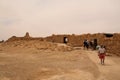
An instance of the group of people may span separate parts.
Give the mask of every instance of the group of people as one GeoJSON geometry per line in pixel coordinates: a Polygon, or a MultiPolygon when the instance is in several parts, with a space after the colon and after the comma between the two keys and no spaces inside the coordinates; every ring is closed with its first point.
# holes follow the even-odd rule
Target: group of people
{"type": "Polygon", "coordinates": [[[104,45],[96,45],[98,44],[92,41],[84,40],[83,45],[84,43],[84,50],[86,48],[87,49],[91,48],[92,49],[97,49],[98,51],[98,55],[100,59],[100,63],[103,64],[104,64],[104,62],[106,54],[106,49],[104,45]]]}
{"type": "Polygon", "coordinates": [[[88,48],[94,49],[95,43],[92,41],[84,40],[83,45],[84,43],[84,49],[87,48],[85,49],[90,49],[88,48]]]}

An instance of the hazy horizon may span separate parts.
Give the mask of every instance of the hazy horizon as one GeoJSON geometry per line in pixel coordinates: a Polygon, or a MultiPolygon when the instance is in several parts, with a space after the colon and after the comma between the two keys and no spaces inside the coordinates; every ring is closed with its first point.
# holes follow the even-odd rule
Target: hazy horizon
{"type": "Polygon", "coordinates": [[[31,36],[36,37],[42,37],[49,36],[53,34],[75,34],[94,33],[119,33],[120,31],[120,1],[118,0],[0,0],[0,11],[1,9],[0,16],[0,40],[5,40],[11,37],[12,36],[24,36],[26,32],[29,32],[31,36]]]}

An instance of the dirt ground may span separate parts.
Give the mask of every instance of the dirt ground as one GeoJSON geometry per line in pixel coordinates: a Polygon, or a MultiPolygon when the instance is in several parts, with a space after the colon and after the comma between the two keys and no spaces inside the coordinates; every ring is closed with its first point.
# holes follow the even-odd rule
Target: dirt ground
{"type": "Polygon", "coordinates": [[[68,51],[51,50],[47,49],[40,49],[28,48],[11,47],[0,45],[0,80],[120,80],[119,71],[120,73],[120,58],[116,56],[106,56],[105,64],[103,65],[100,64],[98,56],[96,51],[79,49],[75,49],[68,51]]]}

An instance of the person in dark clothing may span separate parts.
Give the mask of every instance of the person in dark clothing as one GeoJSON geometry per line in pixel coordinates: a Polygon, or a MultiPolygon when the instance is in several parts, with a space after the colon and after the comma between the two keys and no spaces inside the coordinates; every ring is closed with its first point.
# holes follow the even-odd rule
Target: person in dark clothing
{"type": "Polygon", "coordinates": [[[96,49],[97,44],[98,46],[97,42],[97,39],[94,39],[93,48],[95,51],[96,49]]]}
{"type": "Polygon", "coordinates": [[[84,43],[84,49],[87,48],[88,49],[89,48],[89,44],[88,40],[84,40],[83,45],[84,43]]]}
{"type": "Polygon", "coordinates": [[[83,44],[84,46],[84,50],[86,46],[86,40],[84,40],[83,44]]]}
{"type": "Polygon", "coordinates": [[[93,41],[90,41],[89,44],[90,44],[90,48],[93,49],[93,41]]]}

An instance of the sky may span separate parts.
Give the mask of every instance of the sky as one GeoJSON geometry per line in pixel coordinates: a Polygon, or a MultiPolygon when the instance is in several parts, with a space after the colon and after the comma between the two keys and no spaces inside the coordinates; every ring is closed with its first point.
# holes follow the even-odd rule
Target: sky
{"type": "Polygon", "coordinates": [[[53,34],[75,34],[94,33],[119,33],[120,31],[120,0],[0,0],[0,40],[6,40],[12,36],[20,36],[18,37],[24,36],[26,32],[29,32],[32,37],[42,37],[49,36],[53,34]]]}

